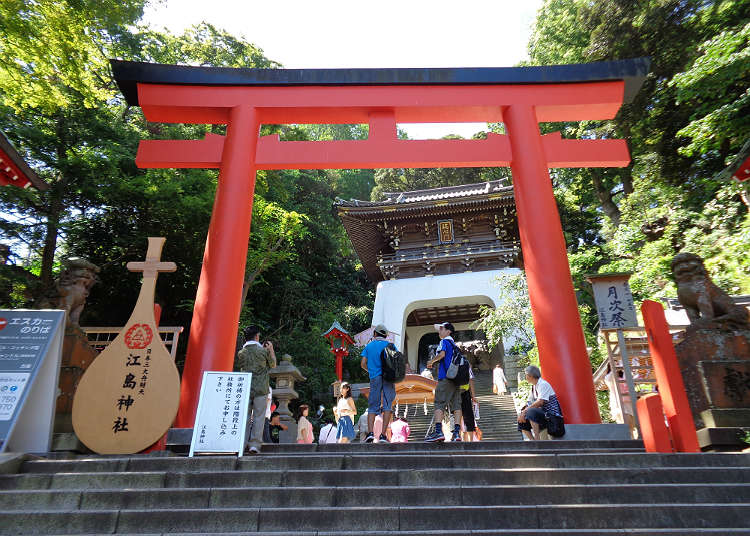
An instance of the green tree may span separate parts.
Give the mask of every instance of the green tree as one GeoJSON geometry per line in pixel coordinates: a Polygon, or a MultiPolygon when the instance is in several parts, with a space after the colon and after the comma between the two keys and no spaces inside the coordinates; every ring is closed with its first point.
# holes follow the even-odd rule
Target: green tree
{"type": "Polygon", "coordinates": [[[58,240],[65,232],[65,225],[81,211],[91,209],[102,171],[132,166],[116,148],[104,143],[122,123],[116,112],[106,106],[107,100],[113,98],[115,90],[109,71],[108,59],[117,43],[142,14],[144,1],[131,0],[124,2],[105,0],[70,2],[2,0],[0,12],[13,15],[0,17],[0,127],[37,168],[51,188],[46,192],[3,192],[0,196],[0,209],[13,217],[4,219],[3,229],[10,230],[13,238],[24,241],[27,247],[41,250],[38,274],[42,285],[50,285],[58,240]],[[20,218],[30,223],[23,228],[14,227],[12,221],[20,218]]]}
{"type": "MultiPolygon", "coordinates": [[[[741,187],[718,181],[713,177],[733,158],[748,136],[746,90],[748,86],[747,31],[750,10],[748,1],[699,1],[663,0],[645,3],[611,0],[596,2],[547,0],[539,11],[529,49],[532,64],[597,61],[642,56],[652,57],[651,71],[634,101],[624,106],[614,120],[542,125],[544,131],[561,130],[564,137],[624,138],[628,141],[633,161],[628,168],[595,170],[555,170],[552,174],[570,257],[572,274],[582,302],[592,306],[583,274],[596,271],[633,270],[632,286],[637,299],[675,294],[669,274],[669,261],[678,250],[686,249],[705,256],[714,276],[728,291],[747,292],[748,258],[739,251],[746,246],[747,208],[741,202],[748,197],[741,187]]],[[[594,315],[584,319],[585,328],[595,325],[594,315]]]]}
{"type": "Polygon", "coordinates": [[[246,272],[242,293],[242,304],[246,301],[248,292],[257,279],[266,271],[282,262],[290,260],[296,253],[293,247],[294,241],[303,237],[308,233],[303,223],[309,218],[294,211],[286,211],[277,204],[266,202],[263,198],[259,197],[254,200],[251,237],[251,245],[248,249],[246,272]]]}
{"type": "Polygon", "coordinates": [[[146,0],[37,0],[0,0],[0,72],[0,103],[17,111],[33,109],[54,116],[62,110],[80,107],[95,108],[113,96],[114,86],[108,73],[111,54],[117,42],[129,34],[128,28],[141,18],[146,0]]]}
{"type": "Polygon", "coordinates": [[[479,310],[480,317],[479,326],[486,334],[488,343],[491,349],[508,341],[515,341],[510,352],[520,354],[526,354],[536,347],[536,341],[526,278],[522,272],[515,274],[501,274],[494,279],[493,284],[498,288],[498,308],[486,306],[481,306],[479,310]]]}

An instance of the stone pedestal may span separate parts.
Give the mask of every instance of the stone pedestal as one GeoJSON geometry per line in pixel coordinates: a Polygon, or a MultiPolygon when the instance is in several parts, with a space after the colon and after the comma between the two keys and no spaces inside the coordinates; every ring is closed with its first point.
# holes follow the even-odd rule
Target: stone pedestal
{"type": "Polygon", "coordinates": [[[306,379],[292,363],[292,359],[290,355],[286,354],[282,356],[281,362],[276,368],[269,370],[269,376],[275,380],[275,386],[273,389],[273,397],[277,399],[279,403],[276,410],[279,414],[280,423],[286,426],[288,430],[281,430],[279,438],[280,443],[292,443],[296,442],[297,434],[297,424],[288,406],[290,401],[297,399],[299,395],[294,389],[295,381],[302,381],[306,379]]]}
{"type": "Polygon", "coordinates": [[[56,409],[54,429],[55,433],[73,433],[71,414],[74,394],[82,375],[99,353],[89,345],[86,335],[79,327],[67,325],[64,338],[56,409]]]}
{"type": "Polygon", "coordinates": [[[693,329],[689,331],[685,339],[675,348],[701,447],[705,450],[725,450],[734,446],[741,448],[744,444],[738,439],[742,428],[750,428],[750,330],[693,329]]]}

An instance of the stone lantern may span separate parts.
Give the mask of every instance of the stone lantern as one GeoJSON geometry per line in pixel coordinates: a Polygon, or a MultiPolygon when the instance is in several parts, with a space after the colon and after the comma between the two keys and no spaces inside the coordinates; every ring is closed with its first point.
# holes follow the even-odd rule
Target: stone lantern
{"type": "Polygon", "coordinates": [[[280,443],[295,443],[297,436],[297,425],[288,406],[290,401],[297,399],[299,395],[294,389],[296,381],[303,381],[306,379],[292,363],[292,357],[288,354],[284,354],[279,365],[269,371],[269,376],[275,380],[275,386],[272,394],[278,401],[278,407],[276,411],[280,414],[280,422],[289,428],[280,432],[280,443]]]}

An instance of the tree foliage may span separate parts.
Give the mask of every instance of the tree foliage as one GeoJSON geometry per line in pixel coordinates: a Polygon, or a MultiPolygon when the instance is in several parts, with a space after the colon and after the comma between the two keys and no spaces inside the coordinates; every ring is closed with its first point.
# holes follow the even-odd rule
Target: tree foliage
{"type": "MultiPolygon", "coordinates": [[[[164,307],[162,324],[189,327],[217,179],[215,170],[136,169],[133,159],[140,139],[200,139],[209,131],[223,133],[223,127],[147,123],[139,109],[129,109],[117,91],[107,61],[110,56],[140,61],[233,67],[278,68],[257,46],[204,23],[177,35],[137,26],[144,2],[3,2],[3,13],[18,12],[19,19],[2,19],[0,46],[0,127],[52,188],[47,192],[0,188],[0,230],[3,242],[11,246],[11,265],[1,266],[0,300],[4,306],[27,306],[54,276],[61,256],[83,256],[102,267],[99,283],[93,287],[82,321],[84,325],[122,325],[130,315],[141,277],[124,270],[125,262],[144,258],[147,236],[166,236],[163,258],[178,263],[178,272],[160,277],[156,298],[164,307]],[[22,52],[25,31],[39,39],[22,52]],[[77,54],[65,52],[72,46],[77,54]]],[[[337,195],[368,197],[373,184],[373,172],[349,171],[274,171],[258,172],[241,324],[258,323],[275,342],[280,353],[288,352],[309,380],[299,386],[305,402],[325,401],[334,376],[333,357],[321,335],[335,318],[357,332],[368,325],[373,296],[332,206],[337,195]]],[[[328,136],[362,136],[362,128],[264,127],[264,133],[278,132],[296,139],[324,139],[328,136]]],[[[363,373],[349,361],[346,368],[353,380],[363,373]]],[[[178,359],[181,366],[188,334],[184,333],[178,359]]]]}
{"type": "Polygon", "coordinates": [[[613,120],[567,124],[543,125],[544,130],[562,130],[564,137],[615,137],[627,139],[633,160],[630,166],[620,169],[555,170],[553,177],[567,241],[573,276],[582,301],[590,305],[590,292],[582,274],[600,271],[634,271],[631,284],[638,299],[672,296],[676,293],[669,274],[670,257],[682,249],[704,255],[712,276],[730,293],[750,292],[750,264],[744,252],[750,248],[747,235],[748,217],[747,194],[743,187],[713,178],[737,153],[750,135],[748,92],[750,80],[748,29],[750,3],[745,0],[704,1],[660,0],[654,2],[546,0],[539,12],[528,50],[533,64],[581,62],[651,56],[651,71],[638,95],[613,120]],[[578,217],[565,219],[577,209],[578,217]]]}
{"type": "MultiPolygon", "coordinates": [[[[146,0],[0,0],[0,127],[51,188],[45,192],[0,187],[0,238],[11,249],[8,264],[0,265],[0,306],[27,306],[52,279],[63,256],[84,256],[102,267],[101,282],[93,288],[83,319],[84,324],[122,325],[131,311],[140,276],[125,271],[126,261],[143,259],[147,236],[166,236],[164,259],[178,263],[178,272],[160,277],[156,298],[164,307],[162,323],[189,327],[217,179],[215,170],[136,169],[133,159],[140,139],[200,139],[208,132],[223,133],[223,126],[147,123],[139,109],[127,108],[112,79],[108,58],[227,67],[280,67],[256,45],[205,23],[178,34],[137,26],[146,0]]],[[[557,169],[552,176],[587,337],[597,328],[590,293],[583,274],[603,270],[633,270],[631,282],[636,298],[674,295],[668,262],[679,249],[702,254],[715,281],[732,293],[750,293],[748,188],[714,178],[748,139],[748,30],[750,0],[654,0],[646,3],[621,0],[546,0],[539,13],[529,47],[531,64],[583,62],[650,55],[653,68],[637,97],[612,120],[542,125],[542,131],[561,130],[565,138],[604,137],[628,139],[633,161],[626,169],[557,169]]],[[[258,173],[241,324],[259,323],[281,353],[290,353],[308,380],[299,386],[303,401],[327,404],[334,359],[321,335],[336,318],[354,333],[369,325],[374,295],[332,206],[336,198],[376,198],[385,192],[449,186],[510,177],[507,168],[265,171],[258,173]]],[[[262,134],[277,133],[285,140],[365,139],[367,125],[264,125],[262,134]]],[[[354,357],[345,360],[345,373],[353,382],[365,379],[354,357]]],[[[529,319],[487,319],[489,333],[500,333],[508,324],[529,319]]],[[[491,131],[502,132],[502,125],[490,125],[491,131]]]]}
{"type": "Polygon", "coordinates": [[[504,345],[507,351],[516,354],[526,354],[536,346],[536,342],[526,279],[523,273],[500,274],[492,281],[497,290],[497,302],[500,306],[496,309],[489,306],[480,307],[480,321],[479,325],[486,335],[490,348],[500,345],[504,345]]]}

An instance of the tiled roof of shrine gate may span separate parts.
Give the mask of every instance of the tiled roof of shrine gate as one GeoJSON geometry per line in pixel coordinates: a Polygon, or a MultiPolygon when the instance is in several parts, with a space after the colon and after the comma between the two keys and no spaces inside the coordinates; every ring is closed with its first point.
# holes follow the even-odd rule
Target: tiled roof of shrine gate
{"type": "Polygon", "coordinates": [[[469,198],[489,194],[508,194],[503,197],[512,197],[513,188],[501,179],[482,183],[445,187],[403,192],[387,192],[383,194],[384,200],[380,201],[346,200],[337,199],[336,206],[342,207],[382,207],[396,205],[404,205],[417,203],[425,201],[431,201],[469,198]]]}
{"type": "MultiPolygon", "coordinates": [[[[382,201],[345,200],[337,199],[335,205],[346,231],[369,278],[376,283],[384,278],[377,264],[378,256],[388,241],[384,233],[384,222],[439,217],[456,217],[462,214],[476,213],[502,207],[511,211],[515,218],[515,204],[513,187],[506,184],[505,180],[497,180],[488,182],[404,192],[386,192],[382,201]]],[[[518,234],[513,229],[512,234],[518,234]]]]}

